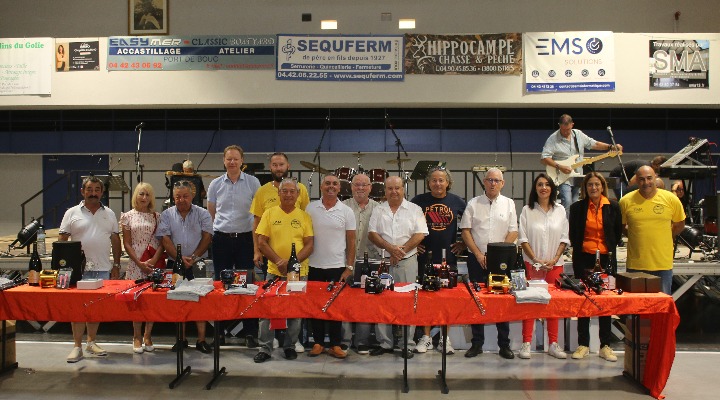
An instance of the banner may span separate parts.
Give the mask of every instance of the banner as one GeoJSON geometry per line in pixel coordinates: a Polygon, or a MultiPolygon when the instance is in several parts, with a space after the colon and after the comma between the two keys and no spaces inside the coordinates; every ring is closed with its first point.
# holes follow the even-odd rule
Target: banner
{"type": "Polygon", "coordinates": [[[520,75],[522,71],[522,33],[501,33],[499,34],[450,35],[405,34],[405,74],[495,74],[520,75]]]}
{"type": "Polygon", "coordinates": [[[399,35],[382,36],[360,35],[339,36],[325,35],[278,35],[278,53],[276,67],[276,79],[281,80],[349,81],[404,81],[403,58],[403,36],[399,35]]]}
{"type": "Polygon", "coordinates": [[[275,61],[275,45],[276,37],[272,35],[233,35],[227,36],[204,35],[200,36],[179,36],[109,37],[108,42],[108,51],[107,70],[114,71],[197,70],[239,70],[272,69],[275,61]]]}
{"type": "Polygon", "coordinates": [[[56,40],[55,47],[55,67],[56,71],[61,72],[81,70],[99,70],[99,41],[73,42],[62,42],[56,40]]]}
{"type": "Polygon", "coordinates": [[[52,70],[48,68],[53,56],[53,40],[49,38],[5,38],[0,40],[0,95],[49,95],[51,91],[51,74],[52,70]]]}
{"type": "Polygon", "coordinates": [[[525,54],[525,73],[526,93],[566,91],[570,92],[585,91],[615,91],[614,38],[612,32],[602,32],[543,32],[527,33],[523,35],[525,54]]]}
{"type": "Polygon", "coordinates": [[[649,84],[650,90],[694,88],[700,88],[709,89],[709,40],[692,40],[678,39],[676,40],[649,40],[650,72],[650,79],[649,84]]]}

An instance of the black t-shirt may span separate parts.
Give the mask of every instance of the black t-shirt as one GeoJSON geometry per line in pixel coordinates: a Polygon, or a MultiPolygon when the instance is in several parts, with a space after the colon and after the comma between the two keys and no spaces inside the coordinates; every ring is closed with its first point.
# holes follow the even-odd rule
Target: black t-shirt
{"type": "MultiPolygon", "coordinates": [[[[446,197],[439,199],[434,197],[428,192],[414,197],[411,202],[421,207],[426,218],[429,233],[423,240],[421,244],[425,246],[425,251],[433,251],[433,263],[438,264],[442,261],[442,248],[446,249],[446,260],[449,265],[457,265],[456,257],[451,251],[451,245],[457,241],[458,223],[462,216],[466,207],[466,202],[460,197],[451,193],[447,193],[446,197]]],[[[418,260],[419,265],[423,265],[427,262],[425,254],[419,255],[418,260]]]]}
{"type": "MultiPolygon", "coordinates": [[[[646,165],[651,165],[647,161],[637,160],[634,160],[623,163],[625,171],[628,179],[632,179],[632,177],[641,166],[646,165]]],[[[623,171],[619,165],[612,169],[609,175],[611,177],[622,177],[624,183],[626,183],[623,175],[621,171],[623,171]]]]}

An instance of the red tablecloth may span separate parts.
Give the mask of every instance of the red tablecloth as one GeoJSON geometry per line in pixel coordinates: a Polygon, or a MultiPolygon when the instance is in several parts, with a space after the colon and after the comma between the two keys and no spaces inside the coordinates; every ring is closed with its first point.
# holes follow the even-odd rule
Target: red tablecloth
{"type": "MultiPolygon", "coordinates": [[[[247,318],[313,318],[406,325],[448,325],[510,321],[538,318],[559,318],[607,315],[640,314],[649,315],[651,322],[651,335],[648,355],[646,368],[643,383],[654,397],[659,397],[666,383],[675,356],[675,331],[679,323],[679,314],[671,297],[662,293],[644,294],[627,293],[620,295],[609,292],[591,296],[602,307],[601,311],[585,298],[572,292],[550,289],[552,298],[549,304],[517,304],[512,295],[477,294],[487,312],[482,315],[464,286],[432,292],[419,292],[417,312],[413,311],[414,293],[383,292],[379,295],[366,294],[360,289],[345,288],[325,314],[321,310],[332,294],[326,291],[327,283],[308,282],[307,292],[286,295],[283,287],[277,296],[274,289],[254,304],[243,316],[247,318]]],[[[214,290],[198,302],[166,300],[166,290],[143,292],[136,301],[118,301],[115,294],[134,285],[129,281],[106,281],[103,288],[95,290],[62,290],[23,286],[0,292],[0,319],[48,321],[141,321],[172,322],[202,320],[235,320],[256,297],[243,295],[225,295],[218,281],[214,290]]]]}

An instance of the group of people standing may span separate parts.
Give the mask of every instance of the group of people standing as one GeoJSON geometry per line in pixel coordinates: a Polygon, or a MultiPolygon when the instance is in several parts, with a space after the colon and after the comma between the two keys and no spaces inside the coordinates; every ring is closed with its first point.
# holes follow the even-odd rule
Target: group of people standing
{"type": "MultiPolygon", "coordinates": [[[[100,204],[104,185],[95,177],[86,178],[82,187],[83,202],[67,211],[60,227],[60,240],[80,240],[88,260],[87,274],[106,279],[119,277],[121,246],[119,232],[122,227],[122,242],[130,260],[126,275],[129,280],[147,276],[166,253],[169,263],[180,263],[188,270],[212,248],[216,281],[221,270],[236,268],[265,274],[264,279],[286,278],[292,247],[301,265],[301,279],[331,282],[350,278],[354,271],[355,260],[367,252],[370,258],[379,259],[381,250],[389,257],[390,272],[397,282],[414,282],[419,274],[418,265],[439,264],[445,249],[447,265],[457,266],[457,256],[467,250],[469,279],[487,283],[487,244],[496,242],[519,243],[527,271],[545,271],[545,280],[552,284],[562,270],[564,250],[572,245],[575,276],[581,276],[595,264],[595,252],[599,250],[603,264],[616,263],[615,252],[625,225],[628,230],[628,270],[643,270],[661,276],[666,294],[672,274],[672,237],[681,230],[685,216],[677,198],[655,187],[655,170],[645,165],[635,172],[639,188],[617,201],[608,198],[608,186],[602,175],[593,172],[585,175],[580,189],[581,199],[573,203],[565,194],[573,194],[574,188],[559,188],[547,174],[541,173],[534,178],[529,197],[518,220],[514,201],[500,194],[505,182],[501,169],[489,169],[483,178],[484,193],[467,202],[450,191],[453,181],[450,171],[440,166],[429,171],[426,180],[428,192],[406,200],[402,177],[390,176],[385,182],[385,202],[379,203],[369,198],[371,185],[369,176],[358,174],[351,179],[352,198],[339,201],[340,180],[332,174],[324,176],[320,185],[321,199],[310,202],[306,187],[289,176],[290,163],[283,152],[270,156],[271,181],[261,186],[258,179],[241,171],[245,155],[240,147],[232,144],[222,152],[226,173],[212,181],[207,190],[207,210],[192,203],[195,188],[186,180],[178,180],[172,187],[174,205],[161,213],[155,212],[153,187],[139,182],[133,193],[132,210],[121,215],[119,226],[112,210],[100,204]],[[181,243],[184,257],[177,261],[176,247],[181,243]],[[158,251],[142,260],[149,246],[158,251]],[[106,251],[112,248],[112,266],[106,251]]],[[[336,358],[345,358],[351,344],[359,354],[377,356],[394,351],[395,344],[392,326],[380,324],[374,327],[378,346],[370,347],[371,324],[310,321],[315,343],[307,355],[316,357],[324,352],[336,358]],[[325,347],[325,333],[331,342],[325,347]]],[[[270,319],[244,320],[249,347],[261,347],[253,360],[258,363],[270,360],[276,341],[270,319]]],[[[560,128],[543,151],[542,163],[552,166],[559,153],[551,151],[552,146],[579,150],[571,122],[561,118],[560,128]]],[[[87,324],[88,340],[86,351],[100,356],[107,353],[94,342],[98,323],[73,323],[74,347],[66,361],[76,362],[82,359],[82,336],[87,324]]],[[[301,320],[288,319],[282,347],[286,359],[292,359],[305,350],[299,340],[301,320]]],[[[154,350],[151,333],[153,322],[134,322],[133,350],[137,353],[154,350]]],[[[610,345],[610,317],[600,317],[601,358],[616,361],[610,345]]],[[[509,359],[516,357],[510,347],[508,322],[497,323],[499,356],[509,359]]],[[[578,346],[572,358],[583,358],[589,354],[589,320],[580,319],[578,346]]],[[[472,325],[471,347],[464,355],[473,358],[483,352],[484,325],[472,325]]],[[[423,327],[423,334],[415,345],[413,328],[407,337],[416,354],[432,349],[431,327],[423,327]]],[[[567,358],[557,343],[558,320],[547,320],[551,357],[567,358]]],[[[529,358],[533,321],[524,321],[520,358],[529,358]]],[[[208,354],[213,349],[205,342],[205,321],[198,321],[197,349],[208,354]]],[[[612,146],[588,138],[581,140],[585,148],[606,149],[612,146]]],[[[455,352],[449,340],[444,347],[449,355],[455,352]]],[[[414,352],[402,351],[402,357],[411,358],[414,352]]],[[[186,340],[175,345],[189,346],[186,340]]]]}

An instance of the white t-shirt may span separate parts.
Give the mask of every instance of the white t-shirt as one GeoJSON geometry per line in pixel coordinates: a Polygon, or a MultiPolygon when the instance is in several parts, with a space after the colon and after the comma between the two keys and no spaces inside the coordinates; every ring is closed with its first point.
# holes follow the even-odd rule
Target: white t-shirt
{"type": "MultiPolygon", "coordinates": [[[[545,260],[550,260],[554,258],[561,243],[565,243],[570,246],[569,233],[569,225],[565,209],[562,205],[556,204],[546,213],[539,204],[536,202],[533,209],[526,205],[521,212],[519,226],[519,235],[518,244],[528,243],[533,251],[536,259],[545,260]]],[[[532,264],[532,261],[523,251],[523,260],[532,264]]],[[[562,265],[562,257],[558,261],[558,265],[562,265]]]]}
{"type": "Polygon", "coordinates": [[[310,267],[322,269],[341,268],[345,268],[347,259],[346,254],[346,231],[356,231],[356,222],[354,213],[349,207],[338,200],[336,204],[330,209],[326,209],[321,200],[317,200],[310,203],[306,209],[312,220],[314,237],[313,251],[309,258],[309,263],[310,267]]]}
{"type": "Polygon", "coordinates": [[[110,271],[113,265],[110,260],[111,240],[111,235],[119,233],[118,221],[115,214],[109,207],[101,206],[94,214],[84,207],[84,202],[67,210],[60,225],[59,233],[70,235],[72,240],[81,242],[81,246],[86,258],[86,271],[110,271]]]}
{"type": "MultiPolygon", "coordinates": [[[[387,202],[382,203],[375,208],[370,219],[368,231],[377,233],[386,241],[394,245],[404,245],[415,233],[421,233],[426,236],[429,233],[424,214],[422,208],[415,204],[404,199],[394,214],[391,210],[387,202]]],[[[413,248],[412,250],[406,253],[406,258],[411,256],[417,253],[417,248],[413,248]]]]}
{"type": "Polygon", "coordinates": [[[482,253],[486,253],[488,243],[503,242],[508,233],[518,231],[517,219],[514,201],[507,197],[500,195],[491,202],[485,194],[483,194],[474,198],[469,201],[461,220],[460,225],[461,229],[470,229],[475,244],[482,253]]]}

